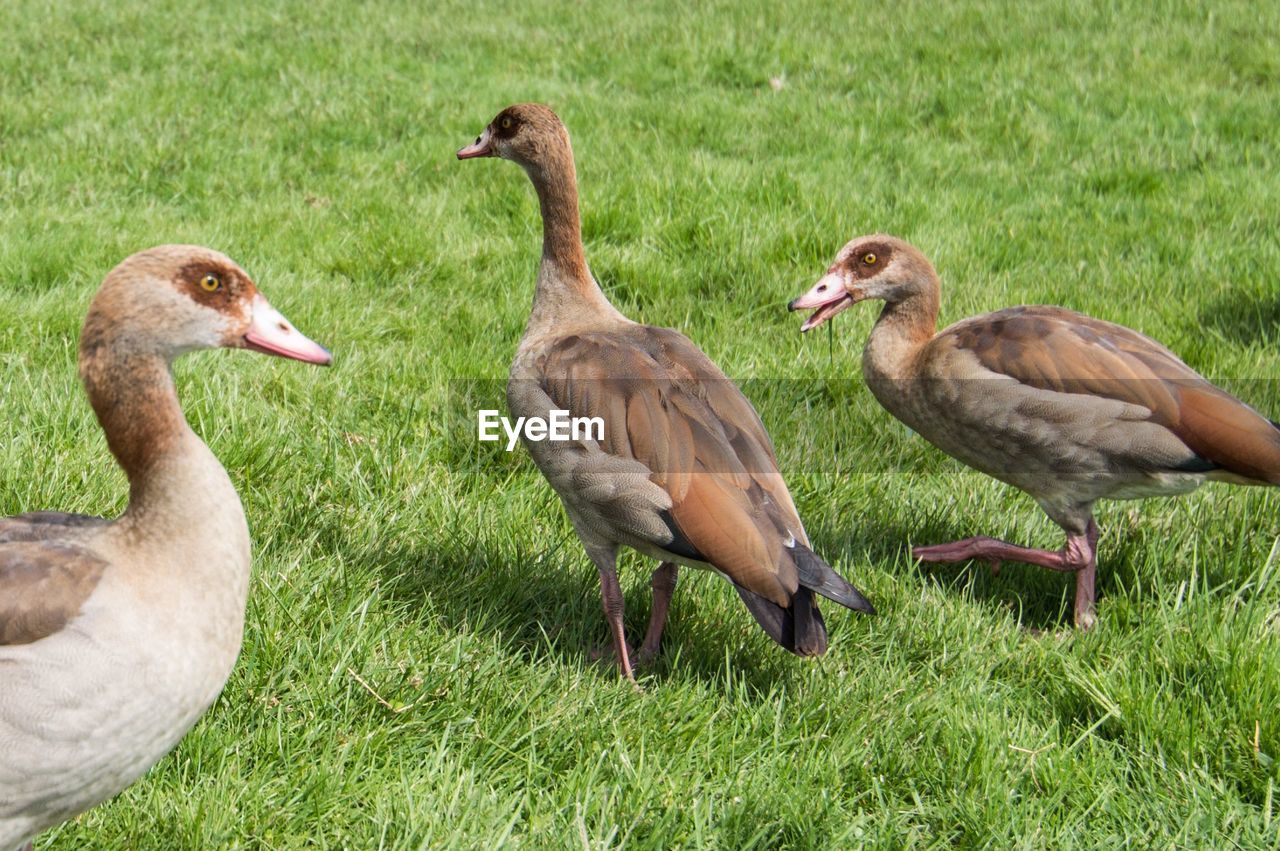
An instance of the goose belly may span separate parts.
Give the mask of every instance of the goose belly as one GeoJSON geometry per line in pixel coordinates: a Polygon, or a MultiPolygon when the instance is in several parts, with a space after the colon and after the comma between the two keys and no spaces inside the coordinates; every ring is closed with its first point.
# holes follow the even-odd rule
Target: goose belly
{"type": "Polygon", "coordinates": [[[243,620],[243,597],[238,608],[203,600],[203,612],[179,605],[176,611],[156,612],[139,606],[135,590],[105,577],[78,617],[61,631],[32,644],[0,648],[0,850],[82,811],[120,792],[170,751],[217,698],[238,656],[243,620]]]}
{"type": "Polygon", "coordinates": [[[1165,428],[1147,420],[1150,411],[1118,400],[1047,392],[1028,393],[1023,385],[998,379],[922,379],[902,380],[868,379],[868,385],[881,404],[905,424],[946,453],[984,473],[1026,491],[1044,505],[1084,505],[1103,498],[1130,499],[1186,493],[1205,481],[1204,472],[1181,469],[1193,463],[1196,456],[1165,428]]]}

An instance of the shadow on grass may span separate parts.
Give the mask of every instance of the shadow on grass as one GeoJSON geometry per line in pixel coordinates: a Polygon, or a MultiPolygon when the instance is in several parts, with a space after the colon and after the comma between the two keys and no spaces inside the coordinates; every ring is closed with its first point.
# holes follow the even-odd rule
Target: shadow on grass
{"type": "Polygon", "coordinates": [[[1280,334],[1280,298],[1272,294],[1236,291],[1228,292],[1208,303],[1199,313],[1199,324],[1218,331],[1228,340],[1241,344],[1250,344],[1258,341],[1271,342],[1280,334]]]}
{"type": "MultiPolygon", "coordinates": [[[[369,548],[346,553],[353,570],[379,577],[388,600],[427,610],[449,629],[494,634],[529,666],[552,660],[575,667],[596,665],[602,676],[617,677],[612,661],[591,662],[592,650],[607,646],[608,634],[600,600],[598,576],[576,539],[550,543],[545,552],[522,558],[503,551],[508,545],[482,542],[430,551],[408,547],[369,548]]],[[[787,662],[803,664],[761,636],[759,641],[741,642],[741,626],[756,628],[745,608],[735,605],[743,622],[730,624],[698,616],[698,609],[716,591],[709,582],[689,582],[690,570],[683,570],[658,659],[637,671],[638,678],[694,679],[712,688],[724,688],[729,680],[764,697],[789,676],[787,662]],[[726,653],[726,642],[735,645],[726,653]]],[[[642,567],[630,560],[620,565],[627,605],[625,625],[629,640],[636,646],[647,625],[651,600],[649,573],[658,563],[644,558],[642,567]]]]}
{"type": "MultiPolygon", "coordinates": [[[[968,593],[980,605],[997,604],[1012,612],[1025,630],[1035,633],[1071,629],[1074,593],[1074,576],[1013,562],[1005,563],[996,576],[985,561],[978,560],[948,564],[917,563],[910,555],[911,547],[957,540],[979,534],[988,534],[990,530],[964,529],[926,517],[912,526],[863,518],[860,527],[832,534],[821,529],[812,530],[820,548],[825,542],[829,555],[848,563],[866,559],[881,565],[915,565],[909,570],[953,595],[968,593]]],[[[1100,597],[1107,592],[1104,563],[1100,568],[1097,589],[1100,597]]],[[[1059,541],[1014,542],[1055,548],[1063,542],[1059,541]]],[[[910,581],[911,572],[899,576],[902,581],[910,581]]],[[[857,585],[856,577],[847,577],[857,585]]]]}
{"type": "MultiPolygon", "coordinates": [[[[543,541],[504,538],[493,534],[468,540],[454,539],[434,549],[409,543],[348,550],[345,558],[356,573],[376,577],[389,601],[439,622],[444,629],[495,635],[512,654],[530,666],[551,662],[589,669],[591,652],[608,644],[597,576],[575,537],[543,541]]],[[[916,565],[908,554],[912,543],[937,543],[980,532],[926,516],[912,526],[868,517],[844,527],[810,528],[815,548],[856,586],[866,590],[860,564],[884,568],[902,588],[930,582],[949,596],[969,597],[977,607],[998,606],[1012,613],[1028,634],[1072,631],[1073,576],[1010,562],[995,577],[982,561],[945,565],[916,565]]],[[[684,568],[659,657],[638,675],[664,681],[694,680],[719,691],[731,683],[765,695],[803,671],[807,662],[794,658],[764,636],[726,582],[684,568]]],[[[626,597],[626,632],[635,646],[646,628],[651,601],[649,574],[657,562],[632,556],[619,561],[626,597]]],[[[1133,563],[1145,536],[1115,538],[1103,532],[1098,587],[1099,602],[1135,581],[1133,563]]],[[[823,608],[834,641],[857,642],[862,616],[825,601],[823,608]]],[[[894,619],[893,603],[870,593],[881,619],[894,619]]],[[[1027,544],[1054,547],[1061,539],[1038,536],[1027,544]]],[[[601,677],[616,677],[607,661],[598,664],[601,677]]]]}

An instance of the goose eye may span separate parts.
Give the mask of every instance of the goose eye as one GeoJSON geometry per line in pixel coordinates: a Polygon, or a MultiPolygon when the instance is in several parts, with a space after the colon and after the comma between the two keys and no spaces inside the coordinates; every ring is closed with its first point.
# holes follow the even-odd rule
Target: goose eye
{"type": "Polygon", "coordinates": [[[512,118],[508,116],[503,116],[500,121],[500,125],[501,129],[506,130],[510,130],[513,124],[512,118]]]}
{"type": "Polygon", "coordinates": [[[221,282],[218,276],[212,273],[207,273],[200,281],[200,285],[202,289],[208,292],[216,292],[221,286],[221,282]]]}
{"type": "Polygon", "coordinates": [[[873,253],[867,253],[863,258],[864,264],[869,265],[874,265],[877,261],[877,256],[873,253]]]}

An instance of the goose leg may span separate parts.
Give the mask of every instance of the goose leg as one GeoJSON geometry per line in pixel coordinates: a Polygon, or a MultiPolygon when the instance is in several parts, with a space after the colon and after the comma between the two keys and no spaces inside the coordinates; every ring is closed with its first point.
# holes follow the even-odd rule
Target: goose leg
{"type": "Polygon", "coordinates": [[[638,655],[638,662],[645,663],[651,660],[657,655],[668,615],[669,607],[677,581],[678,567],[675,563],[665,562],[654,571],[651,578],[653,597],[649,624],[638,655]]]}
{"type": "Polygon", "coordinates": [[[1096,547],[1099,531],[1095,521],[1091,517],[1084,534],[1069,533],[1063,549],[1052,551],[1025,547],[985,536],[979,536],[939,545],[916,547],[912,550],[913,556],[922,561],[934,563],[951,563],[976,559],[986,559],[996,568],[1004,560],[1036,565],[1057,571],[1075,573],[1077,583],[1074,616],[1075,625],[1082,630],[1090,629],[1096,621],[1094,610],[1096,567],[1096,547]]]}
{"type": "Polygon", "coordinates": [[[1099,535],[1099,529],[1094,519],[1090,518],[1086,531],[1088,550],[1087,563],[1076,574],[1076,591],[1074,609],[1074,625],[1081,630],[1088,630],[1096,624],[1096,617],[1094,609],[1095,597],[1096,563],[1096,545],[1099,535]]]}
{"type": "Polygon", "coordinates": [[[635,678],[630,659],[630,651],[626,642],[623,621],[624,599],[616,571],[616,548],[608,547],[588,548],[588,554],[597,567],[601,582],[601,594],[604,613],[610,628],[614,652],[620,670],[624,677],[634,684],[635,678]]]}
{"type": "Polygon", "coordinates": [[[615,568],[600,569],[603,608],[613,638],[614,650],[620,670],[624,677],[633,683],[635,679],[629,656],[629,649],[626,642],[623,622],[624,600],[615,568]]]}

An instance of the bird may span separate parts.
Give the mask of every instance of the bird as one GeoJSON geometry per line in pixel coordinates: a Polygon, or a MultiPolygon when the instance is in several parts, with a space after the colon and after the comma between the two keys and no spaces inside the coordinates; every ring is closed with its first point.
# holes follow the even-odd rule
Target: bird
{"type": "Polygon", "coordinates": [[[248,349],[319,365],[331,363],[331,353],[296,330],[261,294],[246,272],[227,256],[202,246],[163,245],[131,255],[108,273],[91,304],[80,337],[79,374],[113,456],[128,477],[128,508],[115,520],[46,510],[0,519],[0,849],[28,848],[34,835],[92,807],[126,788],[176,745],[221,692],[240,650],[250,569],[250,537],[240,500],[223,466],[184,420],[171,372],[171,361],[188,352],[219,347],[248,349]]]}
{"type": "Polygon", "coordinates": [[[995,568],[1007,560],[1075,574],[1074,625],[1084,631],[1096,625],[1095,590],[1099,529],[1093,511],[1100,499],[1132,499],[1188,493],[1209,480],[1251,485],[1280,485],[1280,426],[1200,376],[1163,345],[1132,329],[1056,306],[1016,306],[965,319],[937,332],[941,287],[935,268],[918,249],[901,239],[878,233],[850,240],[811,290],[789,302],[789,310],[812,310],[800,329],[809,332],[861,300],[885,302],[864,349],[862,367],[866,385],[884,408],[922,437],[965,464],[1027,493],[1067,535],[1059,551],[1027,547],[984,536],[912,549],[923,562],[948,563],[985,559],[995,568]]]}
{"type": "Polygon", "coordinates": [[[531,313],[508,375],[507,400],[512,415],[544,418],[554,409],[602,421],[597,440],[523,440],[534,461],[558,495],[600,579],[602,602],[621,676],[636,682],[623,626],[624,600],[615,568],[619,547],[626,546],[660,561],[651,578],[653,605],[637,662],[657,655],[680,565],[712,570],[729,581],[763,630],[780,645],[799,656],[821,656],[829,642],[815,593],[862,613],[875,611],[865,597],[814,553],[777,464],[774,448],[759,416],[744,395],[694,343],[675,330],[635,323],[612,306],[587,266],[581,234],[576,173],[569,134],[558,116],[546,105],[525,103],[504,108],[457,158],[500,157],[522,165],[537,191],[543,224],[543,245],[531,313]]]}

